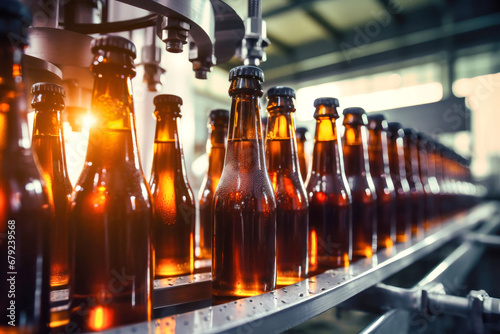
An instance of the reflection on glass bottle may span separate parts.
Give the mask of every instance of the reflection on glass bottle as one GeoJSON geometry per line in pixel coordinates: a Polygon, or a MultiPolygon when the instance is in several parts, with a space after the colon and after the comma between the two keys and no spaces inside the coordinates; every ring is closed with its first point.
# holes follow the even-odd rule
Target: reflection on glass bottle
{"type": "Polygon", "coordinates": [[[156,109],[154,114],[157,119],[155,137],[154,152],[150,182],[150,186],[154,201],[153,243],[155,250],[155,278],[192,274],[194,270],[194,237],[196,212],[193,192],[188,182],[178,124],[181,116],[182,99],[178,96],[164,94],[155,97],[154,102],[156,109]]]}
{"type": "Polygon", "coordinates": [[[27,43],[27,26],[32,22],[28,9],[19,2],[11,0],[1,0],[0,6],[0,167],[0,284],[0,333],[48,333],[49,318],[50,268],[49,256],[50,248],[50,229],[53,224],[50,213],[51,209],[43,179],[34,158],[30,145],[27,117],[26,93],[22,78],[21,60],[27,43]]]}
{"type": "Polygon", "coordinates": [[[303,127],[299,127],[296,129],[297,147],[297,153],[299,161],[299,164],[301,176],[303,181],[306,182],[308,173],[308,168],[305,151],[305,144],[307,140],[307,135],[308,131],[307,128],[303,127]]]}
{"type": "Polygon", "coordinates": [[[296,283],[306,277],[308,273],[308,203],[304,186],[300,173],[296,142],[294,118],[295,107],[293,101],[295,97],[295,92],[292,88],[281,86],[270,88],[267,93],[268,101],[267,110],[269,114],[266,138],[266,160],[268,173],[273,187],[276,200],[276,210],[277,222],[276,228],[277,286],[284,286],[296,283]]]}
{"type": "Polygon", "coordinates": [[[72,266],[70,273],[70,322],[83,332],[98,331],[121,325],[150,320],[152,309],[152,251],[151,240],[152,210],[151,195],[140,164],[136,134],[131,83],[131,79],[135,74],[134,59],[136,55],[135,47],[129,40],[116,36],[105,36],[93,41],[92,50],[94,57],[91,68],[95,78],[91,109],[91,114],[96,120],[90,130],[87,154],[83,170],[73,192],[70,213],[70,262],[72,266]]]}
{"type": "Polygon", "coordinates": [[[342,140],[345,167],[345,171],[352,197],[352,218],[353,240],[353,258],[371,257],[377,248],[376,205],[376,194],[374,185],[370,174],[367,139],[367,128],[368,122],[366,112],[361,108],[346,108],[343,113],[344,117],[343,124],[345,128],[342,140]]]}
{"type": "Polygon", "coordinates": [[[404,131],[404,149],[406,173],[410,188],[411,200],[411,224],[412,236],[421,236],[423,232],[424,208],[424,193],[423,186],[420,180],[418,162],[418,150],[416,142],[416,133],[413,129],[405,128],[404,131]]]}
{"type": "Polygon", "coordinates": [[[428,141],[427,137],[424,133],[418,132],[417,135],[417,140],[416,144],[418,153],[418,163],[419,175],[423,188],[423,209],[424,207],[423,218],[424,219],[423,226],[425,232],[433,225],[433,221],[435,216],[435,206],[434,208],[435,201],[434,194],[429,181],[429,172],[428,168],[429,166],[427,150],[428,141]]]}
{"type": "Polygon", "coordinates": [[[404,132],[401,123],[391,122],[388,125],[388,145],[390,174],[395,188],[396,198],[396,241],[403,243],[409,241],[411,237],[411,199],[409,183],[406,177],[404,150],[404,132]]]}
{"type": "Polygon", "coordinates": [[[45,83],[39,83],[32,86],[33,98],[31,104],[35,111],[35,116],[33,128],[32,146],[40,164],[42,175],[46,183],[50,202],[53,206],[52,214],[54,223],[51,227],[51,250],[50,254],[51,260],[51,287],[67,286],[69,278],[69,248],[68,215],[72,189],[67,170],[61,114],[64,109],[64,89],[57,84],[45,83]]]}
{"type": "Polygon", "coordinates": [[[306,187],[309,201],[309,208],[310,238],[309,253],[310,273],[315,274],[332,268],[348,266],[350,262],[352,254],[351,198],[350,192],[344,170],[342,150],[337,133],[336,121],[339,117],[337,109],[339,105],[338,100],[333,98],[319,98],[314,101],[316,126],[312,164],[306,187]]]}
{"type": "Polygon", "coordinates": [[[396,196],[393,183],[390,176],[388,152],[387,137],[387,123],[384,116],[380,114],[372,114],[368,116],[369,123],[368,126],[369,130],[368,149],[369,156],[370,172],[375,186],[376,194],[377,238],[378,248],[388,248],[392,246],[395,241],[395,224],[395,198],[396,196]]]}
{"type": "Polygon", "coordinates": [[[209,137],[207,143],[207,152],[209,161],[207,173],[200,188],[199,197],[199,240],[200,253],[199,258],[202,260],[210,260],[212,255],[213,221],[213,197],[221,176],[224,164],[229,116],[229,111],[224,109],[215,109],[210,112],[208,125],[209,137]]]}
{"type": "Polygon", "coordinates": [[[212,293],[216,299],[250,296],[274,290],[276,285],[276,205],[273,188],[266,169],[260,117],[259,100],[263,93],[261,84],[264,78],[262,70],[253,66],[241,66],[231,69],[229,76],[230,83],[229,94],[232,98],[227,147],[224,169],[214,197],[214,231],[212,265],[212,293]]]}

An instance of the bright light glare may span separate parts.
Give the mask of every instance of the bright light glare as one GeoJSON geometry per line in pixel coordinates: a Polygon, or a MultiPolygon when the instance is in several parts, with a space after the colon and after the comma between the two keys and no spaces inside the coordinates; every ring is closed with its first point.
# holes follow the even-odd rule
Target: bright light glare
{"type": "Polygon", "coordinates": [[[96,122],[96,118],[91,115],[87,115],[83,116],[83,122],[82,120],[83,125],[82,125],[85,130],[87,130],[91,128],[96,122]]]}
{"type": "Polygon", "coordinates": [[[316,85],[297,90],[297,104],[299,107],[297,111],[297,119],[304,121],[313,119],[313,102],[315,98],[325,95],[339,98],[341,109],[354,106],[363,108],[368,112],[385,110],[410,106],[435,102],[440,101],[443,97],[443,87],[441,83],[437,82],[433,82],[423,84],[363,94],[342,97],[337,95],[334,88],[335,84],[319,85],[325,87],[329,87],[329,95],[319,93],[324,93],[323,89],[318,90],[316,85]]]}

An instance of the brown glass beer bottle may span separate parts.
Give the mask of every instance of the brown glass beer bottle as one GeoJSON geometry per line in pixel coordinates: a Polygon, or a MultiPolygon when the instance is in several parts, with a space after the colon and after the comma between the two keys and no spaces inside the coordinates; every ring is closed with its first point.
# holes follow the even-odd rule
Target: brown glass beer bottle
{"type": "Polygon", "coordinates": [[[349,266],[352,253],[351,196],[344,170],[344,165],[342,151],[337,133],[337,126],[336,121],[339,117],[338,111],[339,103],[336,98],[319,98],[314,101],[316,126],[312,159],[312,164],[306,187],[309,201],[309,261],[311,274],[317,274],[328,269],[349,266]]]}
{"type": "Polygon", "coordinates": [[[423,232],[424,210],[424,193],[423,186],[420,180],[418,162],[418,150],[416,142],[416,134],[414,130],[409,128],[405,128],[404,131],[405,136],[404,141],[405,165],[406,173],[410,188],[411,200],[411,224],[412,236],[420,236],[423,232]]]}
{"type": "Polygon", "coordinates": [[[3,0],[0,4],[0,162],[1,169],[0,178],[0,294],[0,333],[44,333],[48,331],[49,319],[50,267],[49,256],[50,246],[51,208],[48,201],[47,190],[30,147],[27,117],[26,93],[22,78],[21,60],[28,41],[27,29],[31,21],[31,17],[27,8],[17,1],[3,0]]]}
{"type": "Polygon", "coordinates": [[[404,150],[404,145],[403,141],[404,135],[403,127],[400,123],[392,122],[388,122],[388,140],[389,164],[391,176],[395,188],[396,198],[396,242],[406,242],[410,240],[411,236],[411,199],[409,183],[406,177],[404,150]]]}
{"type": "Polygon", "coordinates": [[[208,169],[200,188],[199,197],[199,244],[200,250],[199,259],[204,260],[210,260],[212,255],[213,221],[213,197],[221,176],[224,164],[229,116],[229,111],[224,109],[215,109],[210,112],[208,126],[209,137],[207,143],[207,152],[209,160],[208,169]]]}
{"type": "Polygon", "coordinates": [[[436,225],[440,220],[440,187],[437,179],[436,168],[436,155],[435,142],[431,137],[427,137],[426,143],[427,155],[427,160],[428,182],[431,190],[433,194],[433,198],[434,212],[433,221],[436,225]]]}
{"type": "Polygon", "coordinates": [[[305,183],[307,178],[308,172],[307,162],[305,152],[305,144],[307,140],[307,134],[308,132],[307,128],[303,127],[299,127],[296,129],[297,147],[297,152],[299,164],[300,171],[303,182],[305,183]]]}
{"type": "Polygon", "coordinates": [[[260,118],[259,99],[263,93],[261,83],[264,78],[262,70],[253,66],[239,66],[231,70],[229,76],[230,83],[229,94],[232,98],[226,156],[222,175],[214,196],[214,230],[212,264],[212,292],[215,299],[223,300],[229,298],[251,296],[274,290],[276,285],[276,204],[273,189],[266,168],[260,118]]]}
{"type": "Polygon", "coordinates": [[[345,167],[345,171],[352,198],[353,258],[371,257],[377,248],[376,205],[376,196],[375,187],[370,174],[367,139],[367,128],[368,122],[366,112],[361,108],[346,108],[343,113],[344,117],[343,124],[345,128],[342,140],[345,167]]]}
{"type": "Polygon", "coordinates": [[[370,173],[373,180],[376,192],[377,240],[377,244],[378,248],[391,248],[395,241],[395,213],[395,189],[390,174],[388,156],[387,133],[387,122],[382,114],[372,114],[368,116],[368,127],[369,131],[368,146],[370,173]]]}
{"type": "Polygon", "coordinates": [[[67,172],[63,130],[61,118],[61,114],[64,109],[64,90],[60,85],[49,83],[36,83],[32,88],[33,98],[31,104],[35,111],[32,141],[32,147],[38,159],[43,177],[46,183],[50,202],[53,207],[52,213],[54,224],[51,228],[51,250],[50,254],[51,260],[51,287],[67,286],[69,277],[69,265],[68,258],[69,249],[68,214],[72,190],[72,186],[67,172]]]}
{"type": "Polygon", "coordinates": [[[153,278],[152,273],[152,251],[151,240],[152,210],[151,195],[140,164],[136,134],[131,83],[131,79],[136,73],[133,59],[137,56],[134,44],[125,38],[114,36],[104,36],[92,41],[92,50],[94,57],[91,68],[95,78],[92,99],[91,115],[96,119],[90,130],[86,161],[73,193],[69,219],[70,225],[70,325],[84,332],[102,330],[121,325],[150,320],[152,309],[151,295],[153,278]]]}
{"type": "Polygon", "coordinates": [[[417,132],[417,138],[418,160],[419,175],[423,188],[423,194],[424,220],[423,227],[425,232],[433,225],[433,221],[435,216],[435,201],[434,194],[429,181],[429,160],[427,150],[428,140],[426,135],[421,132],[417,132]]]}
{"type": "Polygon", "coordinates": [[[280,86],[270,88],[267,92],[268,101],[267,110],[269,114],[266,138],[266,158],[267,168],[274,191],[276,202],[276,226],[277,286],[284,286],[296,283],[301,280],[305,279],[308,274],[308,203],[305,188],[301,177],[296,144],[295,127],[293,114],[295,110],[294,104],[295,92],[292,88],[280,86]]]}
{"type": "Polygon", "coordinates": [[[184,159],[178,124],[181,114],[182,99],[178,96],[165,94],[154,97],[154,102],[156,109],[154,114],[157,119],[155,136],[153,161],[150,182],[150,187],[154,202],[153,244],[155,251],[155,277],[158,278],[190,274],[194,272],[194,239],[196,212],[194,196],[188,181],[184,159]]]}

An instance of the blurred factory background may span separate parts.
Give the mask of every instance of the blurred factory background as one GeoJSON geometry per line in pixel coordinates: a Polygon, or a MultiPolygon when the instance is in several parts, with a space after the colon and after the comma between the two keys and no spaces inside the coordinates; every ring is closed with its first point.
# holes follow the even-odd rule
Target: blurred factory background
{"type": "MultiPolygon", "coordinates": [[[[262,18],[267,22],[267,37],[271,44],[267,49],[267,60],[261,64],[266,76],[265,89],[275,85],[289,85],[297,90],[297,126],[307,126],[313,136],[313,99],[322,96],[339,97],[341,107],[359,106],[370,112],[383,112],[388,118],[431,134],[466,157],[471,158],[474,177],[487,184],[491,195],[500,193],[500,141],[496,135],[500,116],[497,110],[500,103],[500,2],[492,0],[262,0],[262,18]]],[[[206,122],[209,111],[214,108],[229,108],[230,99],[227,94],[229,69],[243,62],[236,56],[222,64],[213,67],[206,80],[196,79],[187,55],[191,52],[186,46],[183,53],[167,53],[163,42],[148,28],[119,33],[135,41],[138,51],[138,73],[133,83],[138,133],[144,172],[149,177],[152,155],[154,127],[152,98],[159,93],[177,94],[183,98],[182,137],[191,186],[196,191],[205,172],[207,162],[204,155],[207,133],[206,122]],[[151,75],[155,80],[145,81],[145,69],[156,62],[157,66],[151,75]]],[[[64,29],[76,31],[74,36],[48,34],[44,29],[61,28],[62,17],[66,18],[72,13],[64,13],[56,1],[27,1],[33,12],[32,44],[27,51],[28,55],[48,60],[44,66],[60,76],[67,91],[68,118],[81,117],[66,126],[68,165],[74,183],[78,177],[85,154],[86,132],[91,121],[81,109],[90,104],[92,76],[81,64],[90,63],[89,38],[76,32],[86,31],[91,37],[97,35],[88,24],[65,25],[64,29]]],[[[150,12],[115,0],[89,1],[72,1],[76,7],[72,22],[89,21],[107,24],[118,21],[125,22],[122,30],[134,29],[138,18],[151,16],[150,12]],[[90,3],[94,11],[78,11],[78,5],[88,8],[90,3]]],[[[227,4],[243,19],[247,17],[247,0],[226,0],[227,4]]],[[[233,31],[229,24],[226,34],[242,34],[240,25],[235,24],[233,31]]],[[[262,105],[264,111],[266,102],[263,98],[262,105]]]]}

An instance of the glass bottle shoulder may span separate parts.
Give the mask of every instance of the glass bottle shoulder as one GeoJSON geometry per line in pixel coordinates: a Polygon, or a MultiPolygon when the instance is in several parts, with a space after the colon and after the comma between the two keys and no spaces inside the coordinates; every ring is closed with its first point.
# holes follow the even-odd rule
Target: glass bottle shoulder
{"type": "Polygon", "coordinates": [[[88,162],[86,162],[79,178],[75,186],[71,201],[76,205],[91,205],[85,199],[89,199],[96,205],[101,204],[98,199],[101,199],[118,203],[126,201],[131,201],[133,207],[138,209],[151,206],[150,192],[141,170],[127,164],[118,165],[112,170],[99,167],[88,162]]]}
{"type": "Polygon", "coordinates": [[[274,190],[277,206],[280,207],[297,210],[307,208],[307,197],[304,184],[302,181],[300,173],[298,172],[289,173],[285,171],[278,171],[276,172],[270,172],[269,175],[274,190]]]}

